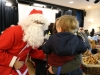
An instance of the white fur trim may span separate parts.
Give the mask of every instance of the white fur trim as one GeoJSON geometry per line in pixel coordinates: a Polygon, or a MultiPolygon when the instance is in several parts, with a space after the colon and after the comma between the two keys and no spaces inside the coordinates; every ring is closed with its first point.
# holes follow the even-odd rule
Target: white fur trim
{"type": "Polygon", "coordinates": [[[17,58],[18,57],[14,56],[11,61],[9,65],[11,67],[13,67],[14,64],[17,58]]]}

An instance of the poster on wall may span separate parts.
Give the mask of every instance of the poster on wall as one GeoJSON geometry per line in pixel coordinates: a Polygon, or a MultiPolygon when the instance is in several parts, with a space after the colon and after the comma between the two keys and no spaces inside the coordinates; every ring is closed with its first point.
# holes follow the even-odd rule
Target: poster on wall
{"type": "Polygon", "coordinates": [[[55,12],[51,9],[43,8],[31,6],[23,4],[18,4],[19,11],[18,9],[19,13],[19,21],[20,21],[27,17],[31,11],[31,10],[35,9],[44,11],[43,12],[43,15],[47,18],[50,23],[54,23],[55,21],[55,16],[56,12],[55,12]]]}

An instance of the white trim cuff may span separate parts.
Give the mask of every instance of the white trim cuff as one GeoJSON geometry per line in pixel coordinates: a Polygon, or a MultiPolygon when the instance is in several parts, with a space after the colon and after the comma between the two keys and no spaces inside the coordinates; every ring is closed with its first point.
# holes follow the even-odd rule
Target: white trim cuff
{"type": "Polygon", "coordinates": [[[18,57],[14,56],[11,61],[9,65],[11,67],[13,67],[14,64],[17,58],[18,57]]]}

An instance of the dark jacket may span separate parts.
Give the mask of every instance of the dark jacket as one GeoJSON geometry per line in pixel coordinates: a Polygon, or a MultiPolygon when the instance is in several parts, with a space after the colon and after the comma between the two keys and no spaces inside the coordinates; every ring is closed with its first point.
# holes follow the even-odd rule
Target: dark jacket
{"type": "Polygon", "coordinates": [[[85,34],[81,32],[81,33],[85,39],[85,43],[87,47],[88,50],[92,50],[92,49],[89,42],[88,37],[85,35],[87,34],[85,34]]]}
{"type": "Polygon", "coordinates": [[[46,43],[46,44],[43,45],[43,49],[44,53],[49,54],[53,53],[57,55],[63,56],[70,55],[75,55],[76,54],[85,52],[87,48],[81,37],[73,34],[69,32],[59,32],[61,33],[57,33],[53,35],[51,35],[49,39],[46,43]]]}

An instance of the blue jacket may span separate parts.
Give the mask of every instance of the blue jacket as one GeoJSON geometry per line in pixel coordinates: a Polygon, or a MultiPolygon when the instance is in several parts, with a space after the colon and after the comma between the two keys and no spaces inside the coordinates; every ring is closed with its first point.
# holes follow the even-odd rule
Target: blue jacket
{"type": "Polygon", "coordinates": [[[51,35],[47,42],[43,45],[42,50],[43,48],[44,53],[49,54],[53,53],[61,56],[72,55],[73,55],[85,52],[87,49],[87,47],[80,36],[75,35],[69,32],[59,32],[61,33],[57,33],[53,35],[51,35]]]}

